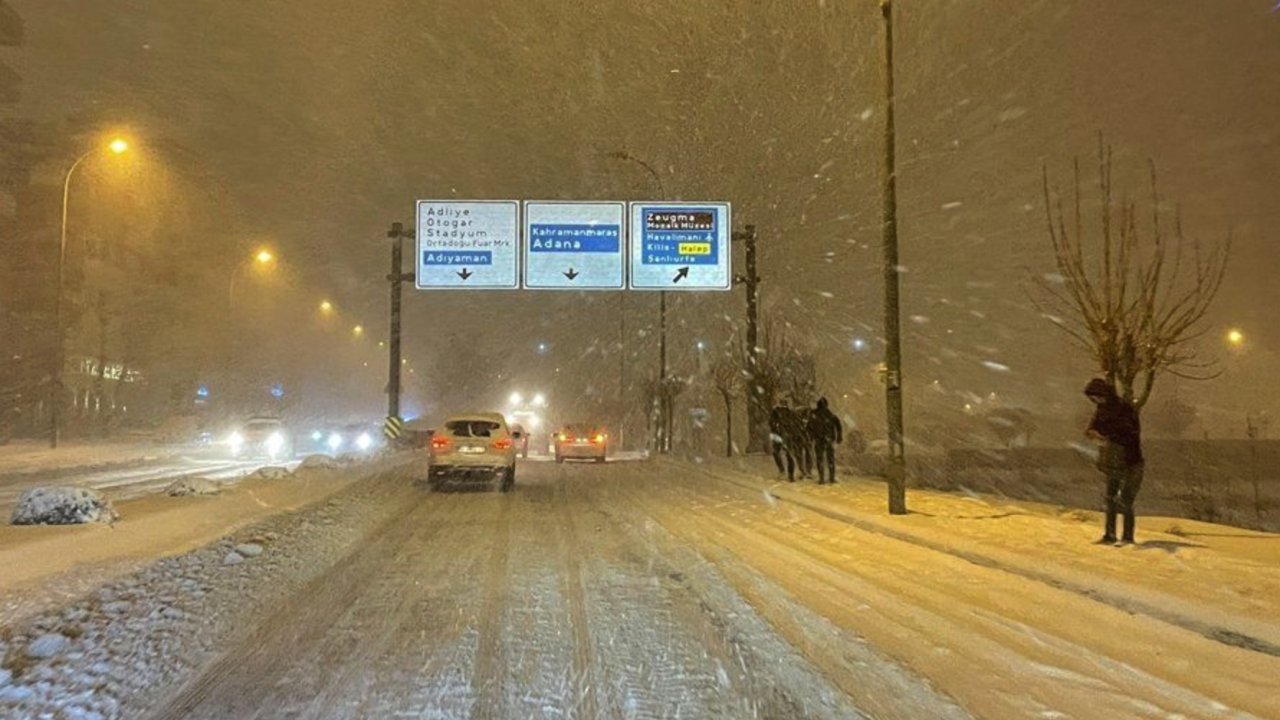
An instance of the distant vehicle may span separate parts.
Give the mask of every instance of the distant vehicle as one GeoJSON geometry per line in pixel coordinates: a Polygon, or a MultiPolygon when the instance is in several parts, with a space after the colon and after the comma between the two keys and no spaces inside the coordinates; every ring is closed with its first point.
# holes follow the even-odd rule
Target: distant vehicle
{"type": "Polygon", "coordinates": [[[280,417],[252,417],[238,430],[232,432],[228,439],[228,445],[233,457],[248,459],[263,459],[274,461],[292,458],[294,454],[294,447],[286,427],[280,417]]]}
{"type": "Polygon", "coordinates": [[[497,413],[474,413],[449,417],[431,438],[428,478],[434,490],[447,481],[497,483],[501,492],[509,492],[514,488],[516,463],[516,447],[515,442],[503,416],[497,413]]]}
{"type": "Polygon", "coordinates": [[[528,458],[530,437],[524,426],[518,423],[513,423],[508,427],[514,442],[517,452],[521,458],[528,458]]]}
{"type": "Polygon", "coordinates": [[[310,432],[305,446],[308,452],[335,455],[353,453],[367,453],[375,450],[382,445],[382,436],[377,425],[370,423],[352,423],[350,424],[316,427],[310,432]]]}
{"type": "Polygon", "coordinates": [[[599,463],[606,462],[608,450],[608,434],[601,428],[587,423],[574,423],[565,426],[554,438],[554,454],[557,463],[562,463],[567,459],[589,459],[599,463]]]}

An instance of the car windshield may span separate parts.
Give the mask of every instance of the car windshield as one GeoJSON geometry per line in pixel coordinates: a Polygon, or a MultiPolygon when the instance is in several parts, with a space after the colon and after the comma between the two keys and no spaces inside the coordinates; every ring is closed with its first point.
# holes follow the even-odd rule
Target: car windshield
{"type": "Polygon", "coordinates": [[[475,420],[457,420],[444,423],[446,430],[455,437],[490,437],[500,429],[501,425],[495,421],[475,420]]]}

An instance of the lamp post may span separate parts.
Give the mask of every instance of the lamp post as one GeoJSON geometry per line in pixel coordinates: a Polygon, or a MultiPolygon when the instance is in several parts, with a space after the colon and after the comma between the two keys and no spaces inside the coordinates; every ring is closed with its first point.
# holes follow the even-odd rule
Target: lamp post
{"type": "MultiPolygon", "coordinates": [[[[60,235],[57,271],[55,307],[55,322],[56,344],[50,394],[50,447],[56,449],[59,442],[63,388],[63,376],[65,361],[63,314],[64,268],[66,251],[70,185],[75,172],[84,161],[101,149],[96,147],[88,150],[82,154],[74,161],[65,174],[63,188],[60,235]]],[[[110,153],[118,155],[125,153],[130,147],[124,138],[116,137],[107,144],[106,148],[110,153]]]]}
{"type": "MultiPolygon", "coordinates": [[[[667,304],[666,291],[660,291],[659,326],[659,380],[660,416],[659,422],[660,438],[657,450],[661,453],[669,452],[671,446],[670,429],[666,420],[669,413],[666,384],[668,371],[667,354],[667,304]]],[[[665,200],[667,197],[664,184],[659,174],[649,163],[625,151],[618,150],[607,154],[611,158],[637,164],[645,170],[653,179],[659,194],[658,200],[665,200]]]]}
{"type": "Polygon", "coordinates": [[[888,459],[886,471],[888,490],[888,507],[890,514],[906,514],[905,456],[902,389],[899,291],[899,262],[896,203],[895,125],[894,114],[895,107],[892,11],[891,0],[881,0],[884,40],[884,83],[885,101],[883,215],[883,265],[886,350],[885,359],[886,410],[888,433],[888,459]]]}

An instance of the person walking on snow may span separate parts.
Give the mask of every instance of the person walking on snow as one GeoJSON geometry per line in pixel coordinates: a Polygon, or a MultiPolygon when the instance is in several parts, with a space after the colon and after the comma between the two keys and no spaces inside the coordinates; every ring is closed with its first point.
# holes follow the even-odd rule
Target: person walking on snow
{"type": "Polygon", "coordinates": [[[831,484],[835,482],[835,464],[834,445],[843,442],[843,426],[841,420],[830,410],[826,397],[818,398],[816,409],[810,415],[807,431],[813,443],[818,479],[818,484],[831,484]],[[824,465],[826,470],[826,475],[824,480],[824,465]]]}
{"type": "Polygon", "coordinates": [[[791,437],[796,421],[795,412],[788,407],[787,402],[783,400],[771,410],[769,419],[770,439],[773,457],[780,476],[786,473],[789,482],[795,482],[795,461],[791,448],[791,437]],[[783,460],[785,456],[785,468],[783,460]]]}
{"type": "Polygon", "coordinates": [[[813,410],[807,407],[801,407],[795,411],[795,427],[794,431],[795,441],[792,450],[796,457],[801,479],[812,478],[812,474],[814,462],[813,441],[808,429],[813,410]]]}
{"type": "Polygon", "coordinates": [[[1138,414],[1132,404],[1118,395],[1110,382],[1096,377],[1089,382],[1083,393],[1097,407],[1086,432],[1087,436],[1099,443],[1098,467],[1106,476],[1105,503],[1106,518],[1103,535],[1098,544],[1116,544],[1116,514],[1123,514],[1124,526],[1120,544],[1134,544],[1135,519],[1134,504],[1143,480],[1144,460],[1141,448],[1141,428],[1138,414]]]}

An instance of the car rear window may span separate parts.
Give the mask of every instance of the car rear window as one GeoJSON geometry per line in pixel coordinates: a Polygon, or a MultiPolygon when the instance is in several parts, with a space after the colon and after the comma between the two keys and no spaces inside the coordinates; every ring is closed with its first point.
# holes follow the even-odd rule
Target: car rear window
{"type": "Polygon", "coordinates": [[[446,421],[445,427],[448,432],[457,437],[489,437],[502,426],[498,423],[493,421],[475,420],[446,421]]]}
{"type": "Polygon", "coordinates": [[[583,424],[574,424],[566,427],[566,432],[578,436],[592,436],[598,434],[596,428],[592,426],[583,424]]]}

